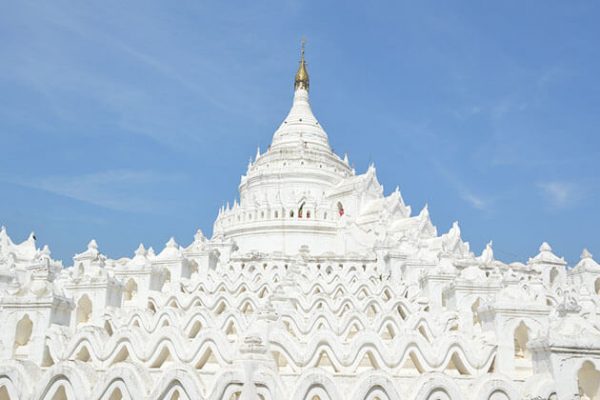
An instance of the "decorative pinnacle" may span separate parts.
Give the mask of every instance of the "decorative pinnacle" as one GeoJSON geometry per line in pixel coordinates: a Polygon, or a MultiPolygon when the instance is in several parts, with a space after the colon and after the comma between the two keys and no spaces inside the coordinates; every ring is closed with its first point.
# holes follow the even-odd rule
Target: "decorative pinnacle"
{"type": "Polygon", "coordinates": [[[540,253],[543,252],[551,252],[552,250],[551,246],[546,242],[543,242],[539,248],[540,253]]]}
{"type": "Polygon", "coordinates": [[[178,245],[175,240],[172,236],[166,244],[166,247],[177,248],[178,245]]]}
{"type": "Polygon", "coordinates": [[[584,248],[581,255],[581,259],[585,259],[589,258],[590,259],[592,258],[592,254],[589,252],[587,248],[584,248]]]}
{"type": "Polygon", "coordinates": [[[142,243],[140,243],[140,244],[136,251],[135,250],[135,255],[138,256],[146,256],[147,251],[142,243]]]}
{"type": "Polygon", "coordinates": [[[305,56],[305,46],[306,40],[303,38],[301,42],[301,56],[300,65],[295,77],[295,83],[294,87],[296,91],[299,87],[308,91],[309,87],[309,77],[307,69],[304,54],[305,56]]]}

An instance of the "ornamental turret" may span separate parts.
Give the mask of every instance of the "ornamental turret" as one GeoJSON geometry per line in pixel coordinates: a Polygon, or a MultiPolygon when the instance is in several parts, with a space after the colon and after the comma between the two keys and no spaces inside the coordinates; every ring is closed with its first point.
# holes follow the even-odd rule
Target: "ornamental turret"
{"type": "Polygon", "coordinates": [[[301,58],[299,67],[297,72],[295,76],[295,82],[294,86],[295,90],[302,89],[309,91],[309,77],[307,69],[304,55],[305,51],[305,42],[303,39],[301,46],[301,58]]]}
{"type": "Polygon", "coordinates": [[[348,162],[336,155],[331,148],[327,134],[313,113],[309,100],[309,77],[307,72],[303,41],[299,67],[295,75],[294,94],[290,110],[273,135],[272,143],[262,155],[259,149],[248,165],[246,174],[241,177],[239,189],[239,206],[220,212],[214,226],[214,235],[235,241],[241,252],[254,250],[262,251],[275,248],[285,254],[296,254],[302,245],[307,245],[314,251],[320,252],[337,247],[336,237],[339,199],[330,199],[326,196],[342,182],[353,177],[354,173],[348,162]]]}

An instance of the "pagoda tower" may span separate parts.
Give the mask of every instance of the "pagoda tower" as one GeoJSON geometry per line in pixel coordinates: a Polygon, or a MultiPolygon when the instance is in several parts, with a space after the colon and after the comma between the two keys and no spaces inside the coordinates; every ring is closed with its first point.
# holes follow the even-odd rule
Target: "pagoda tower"
{"type": "Polygon", "coordinates": [[[491,241],[478,256],[463,239],[458,221],[441,234],[432,222],[428,205],[413,215],[411,207],[405,204],[399,188],[385,194],[373,164],[360,174],[332,150],[326,133],[309,105],[309,71],[302,46],[291,109],[273,135],[270,148],[258,152],[239,182],[239,199],[220,208],[210,238],[198,231],[186,246],[172,238],[158,251],[140,244],[129,256],[115,259],[101,253],[95,239],[66,266],[52,258],[48,246],[38,247],[35,235],[15,244],[3,226],[0,238],[0,400],[423,400],[549,400],[600,399],[600,266],[586,249],[573,269],[544,242],[528,262],[507,262],[496,259],[491,241]]]}

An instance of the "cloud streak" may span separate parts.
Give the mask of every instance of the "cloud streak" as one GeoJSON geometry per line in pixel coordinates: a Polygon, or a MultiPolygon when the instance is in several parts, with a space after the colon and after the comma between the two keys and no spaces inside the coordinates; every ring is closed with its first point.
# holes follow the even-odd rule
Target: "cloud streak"
{"type": "Polygon", "coordinates": [[[578,186],[573,183],[558,181],[550,181],[548,182],[541,182],[537,184],[537,186],[541,192],[542,197],[546,200],[549,206],[554,209],[560,209],[570,207],[577,203],[581,196],[581,191],[578,186]]]}
{"type": "Polygon", "coordinates": [[[490,200],[485,198],[485,197],[475,193],[469,188],[467,184],[454,173],[449,170],[446,166],[441,165],[439,161],[436,160],[432,160],[432,164],[438,172],[454,190],[458,193],[459,197],[468,203],[471,207],[481,211],[491,211],[491,204],[490,200]]]}
{"type": "MultiPolygon", "coordinates": [[[[82,7],[62,9],[54,6],[36,7],[25,4],[17,9],[30,17],[26,19],[27,35],[17,35],[7,48],[0,46],[0,54],[10,58],[14,61],[0,66],[0,84],[7,82],[36,92],[36,98],[44,104],[44,109],[54,121],[48,125],[66,124],[81,135],[102,135],[121,132],[144,136],[180,152],[188,152],[201,141],[197,132],[216,114],[234,114],[247,120],[262,121],[260,114],[262,100],[260,86],[239,71],[241,67],[229,61],[227,50],[210,40],[204,40],[196,51],[189,51],[181,45],[164,47],[169,37],[179,33],[170,26],[166,26],[152,14],[140,22],[152,27],[154,43],[150,47],[145,40],[133,38],[124,39],[122,32],[130,22],[126,18],[102,19],[104,11],[82,7]],[[88,110],[101,111],[106,130],[88,129],[89,120],[98,116],[88,110]],[[253,93],[254,101],[248,102],[240,93],[253,93]],[[111,59],[111,63],[104,63],[104,59],[111,59]]],[[[257,63],[245,64],[243,72],[252,74],[261,68],[257,63]]],[[[274,63],[268,60],[261,63],[274,63]]]]}
{"type": "Polygon", "coordinates": [[[148,190],[157,185],[162,185],[174,182],[180,182],[185,179],[182,175],[159,173],[151,171],[121,170],[109,170],[100,172],[73,176],[51,176],[35,179],[11,178],[3,180],[11,183],[30,188],[44,191],[76,200],[93,205],[113,210],[126,212],[153,213],[160,211],[164,204],[150,195],[148,190]]]}
{"type": "Polygon", "coordinates": [[[488,207],[488,202],[482,198],[470,192],[466,191],[463,190],[460,194],[461,198],[469,203],[472,207],[477,209],[480,210],[486,210],[488,207]]]}

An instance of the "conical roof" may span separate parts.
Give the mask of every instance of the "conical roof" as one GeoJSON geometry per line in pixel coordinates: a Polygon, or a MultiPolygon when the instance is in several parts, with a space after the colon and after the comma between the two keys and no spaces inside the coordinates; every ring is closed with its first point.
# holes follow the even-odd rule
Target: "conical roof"
{"type": "Polygon", "coordinates": [[[282,146],[296,146],[301,145],[305,147],[312,147],[316,146],[322,150],[331,151],[328,140],[328,136],[313,113],[310,105],[308,92],[309,84],[309,78],[304,57],[304,49],[302,49],[301,59],[299,68],[295,76],[295,88],[292,106],[288,114],[273,136],[272,148],[276,148],[282,146]]]}

